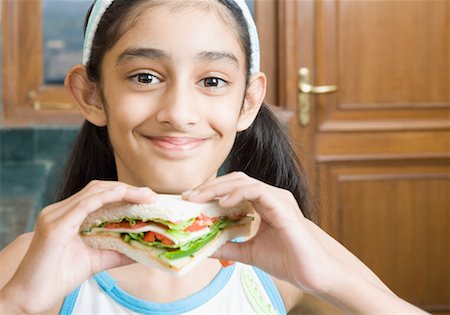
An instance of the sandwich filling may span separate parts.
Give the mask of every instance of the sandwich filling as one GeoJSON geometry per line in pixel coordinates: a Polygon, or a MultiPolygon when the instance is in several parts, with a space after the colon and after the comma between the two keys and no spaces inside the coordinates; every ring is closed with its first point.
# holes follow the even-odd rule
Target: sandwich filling
{"type": "Polygon", "coordinates": [[[160,257],[166,260],[172,260],[187,257],[193,255],[219,235],[222,230],[228,227],[244,224],[253,220],[253,217],[248,216],[222,217],[208,217],[202,214],[197,217],[184,221],[174,222],[158,219],[129,218],[125,217],[113,222],[104,222],[87,230],[80,232],[84,235],[90,235],[102,232],[118,234],[124,242],[143,245],[140,247],[160,248],[160,257]]]}

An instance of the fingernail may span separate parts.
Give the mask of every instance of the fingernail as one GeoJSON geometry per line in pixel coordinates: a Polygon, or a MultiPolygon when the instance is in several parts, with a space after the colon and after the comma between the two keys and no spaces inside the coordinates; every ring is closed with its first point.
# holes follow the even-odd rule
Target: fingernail
{"type": "Polygon", "coordinates": [[[189,190],[183,193],[184,196],[188,196],[191,197],[199,194],[199,191],[195,190],[189,190]]]}
{"type": "Polygon", "coordinates": [[[218,203],[223,203],[225,201],[229,198],[229,195],[224,195],[226,196],[220,197],[218,201],[220,202],[218,203]]]}
{"type": "Polygon", "coordinates": [[[137,187],[136,189],[139,191],[149,191],[151,190],[147,187],[137,187]]]}

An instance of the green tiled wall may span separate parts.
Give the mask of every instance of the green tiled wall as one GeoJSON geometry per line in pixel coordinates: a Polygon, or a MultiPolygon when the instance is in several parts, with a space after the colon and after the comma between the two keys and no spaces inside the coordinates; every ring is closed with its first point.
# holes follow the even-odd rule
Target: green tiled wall
{"type": "Polygon", "coordinates": [[[17,235],[33,229],[35,219],[40,210],[46,205],[54,202],[54,194],[58,180],[59,173],[64,163],[71,146],[78,132],[78,128],[25,128],[23,129],[0,129],[0,249],[13,240],[17,235]]]}

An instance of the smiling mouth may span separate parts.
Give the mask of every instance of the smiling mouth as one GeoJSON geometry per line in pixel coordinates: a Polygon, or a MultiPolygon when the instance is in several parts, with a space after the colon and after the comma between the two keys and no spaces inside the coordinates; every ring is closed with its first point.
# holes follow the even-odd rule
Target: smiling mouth
{"type": "Polygon", "coordinates": [[[188,151],[194,149],[199,146],[207,140],[207,138],[203,138],[181,137],[145,137],[148,139],[156,146],[163,149],[173,151],[188,151]]]}

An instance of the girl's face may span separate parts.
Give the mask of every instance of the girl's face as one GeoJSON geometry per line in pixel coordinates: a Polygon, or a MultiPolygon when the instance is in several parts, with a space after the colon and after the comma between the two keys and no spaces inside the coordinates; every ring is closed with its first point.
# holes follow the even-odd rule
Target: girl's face
{"type": "Polygon", "coordinates": [[[137,21],[106,54],[102,66],[102,90],[109,134],[115,155],[119,180],[138,186],[147,186],[160,193],[177,193],[192,188],[215,176],[231,149],[237,131],[241,129],[241,110],[245,94],[245,57],[235,32],[217,14],[195,6],[180,9],[160,6],[144,10],[137,21]]]}

